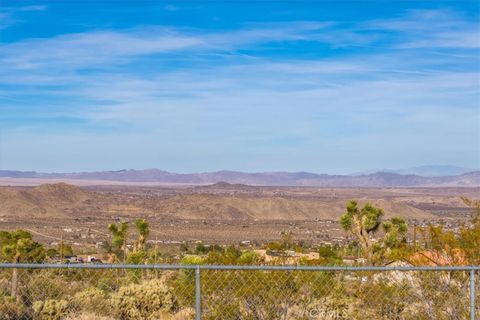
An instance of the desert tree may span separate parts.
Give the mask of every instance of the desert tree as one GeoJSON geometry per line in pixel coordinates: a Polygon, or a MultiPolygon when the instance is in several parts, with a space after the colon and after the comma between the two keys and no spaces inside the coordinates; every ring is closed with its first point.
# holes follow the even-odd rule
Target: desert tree
{"type": "Polygon", "coordinates": [[[145,219],[139,219],[135,221],[135,226],[137,230],[138,236],[137,240],[135,244],[135,251],[145,251],[146,243],[146,241],[150,233],[149,224],[145,219]]]}
{"type": "MultiPolygon", "coordinates": [[[[13,263],[38,263],[43,261],[46,256],[45,250],[42,245],[32,239],[32,235],[28,232],[23,230],[18,230],[13,232],[1,231],[0,234],[0,246],[3,259],[13,263]]],[[[18,290],[18,268],[13,268],[12,272],[11,295],[17,299],[19,299],[18,290]]]]}
{"type": "Polygon", "coordinates": [[[375,207],[369,203],[365,204],[362,208],[359,208],[357,202],[352,200],[347,205],[346,212],[340,217],[340,222],[344,230],[356,237],[366,259],[370,262],[372,262],[373,252],[373,242],[370,236],[378,230],[382,223],[381,219],[383,215],[382,209],[375,207]]]}
{"type": "Polygon", "coordinates": [[[402,218],[398,217],[394,217],[383,222],[382,218],[384,214],[383,210],[374,206],[368,202],[360,209],[356,201],[350,201],[347,205],[346,212],[340,217],[340,222],[344,230],[352,234],[357,240],[364,255],[368,262],[374,264],[376,261],[384,259],[388,255],[395,257],[401,257],[403,253],[402,249],[406,248],[408,228],[406,221],[402,218]],[[383,238],[379,238],[375,243],[370,236],[378,231],[381,227],[384,233],[383,238]]]}
{"type": "Polygon", "coordinates": [[[133,252],[129,253],[127,256],[127,262],[134,264],[140,264],[145,262],[148,258],[146,248],[146,242],[150,232],[148,222],[144,219],[137,219],[134,224],[138,235],[137,239],[134,244],[134,248],[133,252]]]}
{"type": "Polygon", "coordinates": [[[122,257],[124,262],[126,261],[127,251],[128,226],[128,224],[125,220],[117,224],[113,223],[108,225],[108,229],[112,235],[112,249],[114,250],[118,257],[122,257]]]}
{"type": "Polygon", "coordinates": [[[400,258],[406,254],[408,254],[407,246],[407,242],[408,226],[406,222],[403,218],[397,217],[392,217],[392,218],[382,223],[383,230],[384,232],[384,236],[380,244],[379,253],[382,259],[386,257],[384,256],[388,256],[395,259],[400,258]]]}
{"type": "Polygon", "coordinates": [[[294,247],[293,236],[293,235],[291,231],[283,231],[281,234],[282,242],[281,240],[282,247],[283,245],[284,250],[289,250],[293,248],[294,247]]]}
{"type": "Polygon", "coordinates": [[[383,222],[382,226],[385,234],[384,238],[384,242],[387,247],[391,248],[397,246],[402,243],[405,243],[407,239],[406,238],[408,230],[408,226],[406,222],[403,218],[394,217],[384,222],[383,222]]]}

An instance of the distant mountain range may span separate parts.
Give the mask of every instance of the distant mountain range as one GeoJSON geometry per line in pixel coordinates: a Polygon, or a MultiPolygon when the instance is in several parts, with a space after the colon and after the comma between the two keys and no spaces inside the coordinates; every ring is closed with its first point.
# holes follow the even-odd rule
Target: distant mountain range
{"type": "Polygon", "coordinates": [[[476,171],[475,169],[455,166],[447,165],[427,165],[425,166],[421,166],[404,169],[399,169],[395,170],[391,169],[377,169],[368,171],[360,172],[352,174],[353,176],[365,174],[370,174],[380,172],[395,173],[405,175],[416,175],[426,177],[433,177],[450,176],[461,175],[465,173],[476,171]]]}
{"type": "Polygon", "coordinates": [[[480,186],[480,171],[474,171],[456,175],[434,176],[423,176],[415,174],[404,174],[392,172],[378,172],[353,176],[349,175],[337,175],[319,174],[304,172],[272,172],[250,173],[231,171],[222,171],[203,173],[189,173],[185,174],[173,173],[156,169],[147,169],[145,170],[128,170],[72,173],[43,173],[31,171],[20,171],[0,170],[0,179],[18,180],[31,179],[41,180],[46,183],[50,180],[64,180],[70,183],[92,181],[92,184],[102,181],[120,183],[179,184],[197,184],[201,185],[225,182],[232,184],[258,185],[265,186],[301,186],[324,187],[431,187],[480,186]]]}

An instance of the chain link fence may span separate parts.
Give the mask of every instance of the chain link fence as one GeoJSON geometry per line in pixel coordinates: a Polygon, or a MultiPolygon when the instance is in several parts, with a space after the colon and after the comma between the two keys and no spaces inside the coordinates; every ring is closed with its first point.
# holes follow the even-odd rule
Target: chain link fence
{"type": "Polygon", "coordinates": [[[479,267],[335,267],[277,266],[137,265],[64,265],[0,264],[0,319],[176,319],[249,319],[253,320],[355,319],[474,319],[480,315],[478,303],[480,296],[479,267]]]}

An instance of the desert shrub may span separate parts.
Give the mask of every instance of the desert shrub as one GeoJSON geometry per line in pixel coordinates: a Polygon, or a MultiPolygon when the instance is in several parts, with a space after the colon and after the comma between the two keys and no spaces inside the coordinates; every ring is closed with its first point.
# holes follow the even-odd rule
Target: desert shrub
{"type": "Polygon", "coordinates": [[[396,282],[391,278],[386,280],[366,282],[362,284],[356,294],[359,299],[357,307],[357,317],[362,317],[366,315],[371,318],[395,320],[406,319],[411,319],[408,315],[409,312],[408,307],[413,303],[412,294],[407,281],[396,282]]]}
{"type": "Polygon", "coordinates": [[[118,315],[122,319],[156,319],[163,318],[161,313],[171,313],[175,311],[176,307],[176,302],[171,289],[167,285],[165,279],[161,278],[142,282],[141,284],[133,284],[126,286],[120,288],[118,292],[112,295],[112,303],[118,315]]]}
{"type": "Polygon", "coordinates": [[[120,275],[110,272],[110,273],[106,274],[98,279],[96,286],[100,289],[105,293],[107,293],[115,291],[119,289],[120,287],[120,283],[124,281],[126,281],[125,276],[125,275],[120,276],[120,275]]]}
{"type": "Polygon", "coordinates": [[[261,262],[263,262],[263,258],[259,256],[256,252],[252,251],[246,251],[239,256],[237,262],[239,264],[245,265],[252,264],[258,264],[261,262]]]}
{"type": "Polygon", "coordinates": [[[127,263],[130,264],[144,264],[147,258],[147,253],[144,251],[136,251],[129,254],[128,253],[127,259],[127,263]]]}
{"type": "Polygon", "coordinates": [[[11,289],[11,270],[5,271],[5,269],[0,271],[0,295],[9,293],[10,293],[11,289]]]}
{"type": "Polygon", "coordinates": [[[198,256],[189,255],[182,258],[181,264],[192,265],[199,265],[204,263],[204,259],[202,257],[198,256]]]}
{"type": "Polygon", "coordinates": [[[112,309],[111,302],[107,295],[99,288],[92,287],[84,290],[74,295],[75,306],[77,310],[93,312],[98,315],[107,315],[111,314],[112,309]]]}
{"type": "Polygon", "coordinates": [[[206,319],[226,319],[230,320],[241,319],[286,319],[286,315],[290,309],[296,306],[302,297],[301,289],[303,284],[291,272],[275,271],[258,271],[254,270],[238,271],[202,270],[202,301],[206,307],[203,316],[206,319]]]}
{"type": "Polygon", "coordinates": [[[56,275],[54,271],[48,270],[41,270],[41,271],[30,274],[25,278],[29,280],[25,284],[25,294],[27,299],[31,301],[41,301],[51,299],[55,299],[69,293],[74,290],[73,285],[69,280],[64,278],[56,275]]]}
{"type": "Polygon", "coordinates": [[[468,285],[468,275],[461,272],[451,274],[450,272],[440,273],[436,272],[431,274],[424,274],[420,279],[419,289],[414,292],[414,296],[418,304],[416,312],[416,319],[436,319],[440,320],[455,319],[464,319],[468,318],[468,299],[465,298],[466,294],[465,289],[468,285]]]}
{"type": "Polygon", "coordinates": [[[43,301],[37,301],[33,303],[33,308],[35,316],[35,319],[42,320],[60,320],[65,318],[68,314],[70,310],[70,305],[68,301],[62,299],[58,300],[50,299],[43,301]]]}
{"type": "Polygon", "coordinates": [[[12,320],[21,319],[26,316],[26,309],[24,305],[20,303],[17,303],[15,297],[8,296],[6,295],[0,294],[0,320],[12,320]]]}

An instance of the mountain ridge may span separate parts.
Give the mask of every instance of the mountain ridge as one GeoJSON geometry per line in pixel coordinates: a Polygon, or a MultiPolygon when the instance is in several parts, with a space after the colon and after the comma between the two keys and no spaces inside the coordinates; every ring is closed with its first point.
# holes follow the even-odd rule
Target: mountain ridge
{"type": "Polygon", "coordinates": [[[255,172],[251,173],[226,170],[212,172],[194,173],[174,173],[158,169],[135,170],[134,168],[114,171],[77,172],[67,173],[46,173],[31,171],[0,170],[0,178],[21,179],[33,179],[54,180],[83,181],[89,180],[96,181],[135,183],[169,183],[196,184],[205,185],[223,182],[234,184],[239,184],[265,186],[289,186],[312,187],[456,187],[460,186],[471,187],[480,186],[480,171],[474,171],[453,176],[438,176],[428,177],[412,174],[402,174],[391,172],[378,172],[353,176],[347,175],[334,175],[305,172],[255,172]]]}
{"type": "Polygon", "coordinates": [[[354,173],[349,175],[354,176],[365,174],[370,174],[378,172],[395,173],[404,175],[407,174],[412,174],[424,177],[429,177],[452,176],[459,175],[471,172],[478,171],[478,170],[471,168],[462,167],[449,165],[424,165],[422,166],[412,167],[404,169],[377,169],[354,173]]]}

